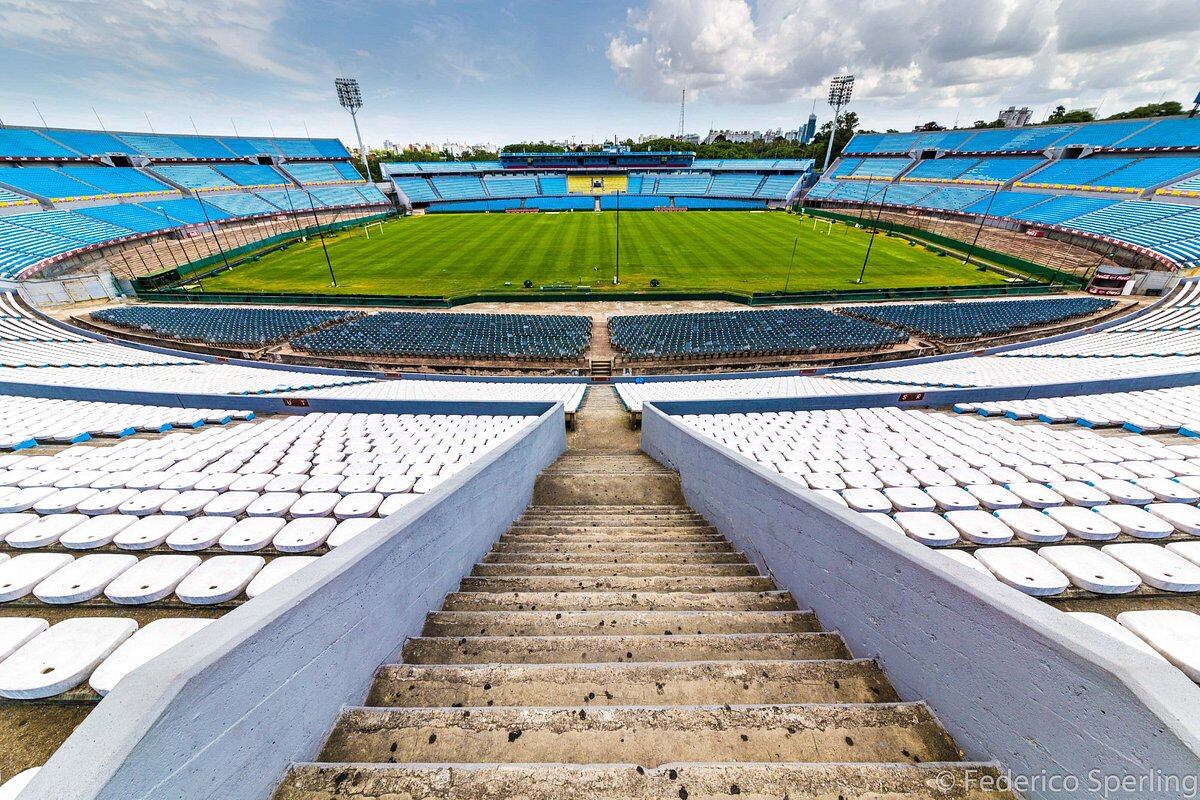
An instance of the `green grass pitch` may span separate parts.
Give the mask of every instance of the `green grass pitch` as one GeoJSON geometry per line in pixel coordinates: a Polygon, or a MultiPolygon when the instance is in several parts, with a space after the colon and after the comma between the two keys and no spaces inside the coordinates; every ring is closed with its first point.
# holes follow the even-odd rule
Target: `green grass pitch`
{"type": "Polygon", "coordinates": [[[651,278],[660,280],[660,290],[726,290],[740,293],[815,290],[1000,284],[1004,277],[968,266],[952,256],[940,257],[899,237],[875,236],[863,284],[856,284],[870,238],[866,232],[843,224],[833,225],[785,213],[727,211],[668,213],[636,210],[620,214],[620,287],[612,286],[617,214],[588,212],[523,214],[437,214],[393,220],[365,237],[361,228],[351,228],[327,242],[339,286],[333,290],[320,242],[315,237],[203,281],[204,290],[236,292],[288,292],[451,296],[482,291],[520,290],[525,279],[539,285],[590,285],[594,291],[649,290],[651,278]]]}

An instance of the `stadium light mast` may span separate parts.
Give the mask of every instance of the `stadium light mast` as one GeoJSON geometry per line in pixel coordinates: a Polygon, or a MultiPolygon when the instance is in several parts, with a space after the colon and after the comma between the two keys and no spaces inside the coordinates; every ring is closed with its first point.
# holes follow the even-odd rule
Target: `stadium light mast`
{"type": "Polygon", "coordinates": [[[335,78],[335,86],[338,98],[339,104],[349,112],[352,118],[362,162],[365,170],[366,179],[369,183],[371,179],[367,154],[363,144],[356,116],[357,112],[363,105],[361,90],[357,78],[335,78]]]}
{"type": "Polygon", "coordinates": [[[841,109],[847,106],[851,98],[855,78],[852,74],[834,77],[830,83],[828,94],[828,104],[835,109],[827,148],[822,168],[822,174],[827,168],[830,160],[833,143],[837,129],[838,119],[841,109]]]}

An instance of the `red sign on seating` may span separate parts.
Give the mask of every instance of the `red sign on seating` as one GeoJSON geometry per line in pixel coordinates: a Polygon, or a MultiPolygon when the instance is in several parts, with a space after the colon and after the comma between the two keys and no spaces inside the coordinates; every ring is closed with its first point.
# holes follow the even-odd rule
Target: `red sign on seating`
{"type": "Polygon", "coordinates": [[[903,393],[899,395],[899,400],[902,402],[908,402],[919,401],[923,399],[926,394],[923,392],[915,392],[911,393],[903,393]]]}
{"type": "Polygon", "coordinates": [[[296,407],[305,408],[309,407],[309,403],[307,399],[303,398],[284,398],[283,401],[285,407],[296,407]]]}

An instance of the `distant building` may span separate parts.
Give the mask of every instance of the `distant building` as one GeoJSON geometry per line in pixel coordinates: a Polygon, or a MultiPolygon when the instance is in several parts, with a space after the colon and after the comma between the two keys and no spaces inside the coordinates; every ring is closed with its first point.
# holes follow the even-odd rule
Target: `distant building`
{"type": "Polygon", "coordinates": [[[389,140],[385,139],[383,142],[383,149],[397,154],[402,150],[400,145],[389,140]]]}
{"type": "Polygon", "coordinates": [[[1003,123],[1005,127],[1020,127],[1026,125],[1031,118],[1032,114],[1031,110],[1027,107],[1023,107],[1018,110],[1015,106],[1011,106],[999,112],[998,119],[1003,123]]]}
{"type": "Polygon", "coordinates": [[[798,133],[799,144],[806,145],[811,142],[815,135],[817,128],[817,118],[814,112],[809,117],[807,122],[803,128],[798,133]]]}

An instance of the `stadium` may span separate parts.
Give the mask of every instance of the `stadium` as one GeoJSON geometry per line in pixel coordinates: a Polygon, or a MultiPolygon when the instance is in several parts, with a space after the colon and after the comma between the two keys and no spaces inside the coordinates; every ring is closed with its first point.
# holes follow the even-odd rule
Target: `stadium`
{"type": "MultiPolygon", "coordinates": [[[[1177,106],[1163,113],[878,132],[855,126],[837,141],[854,78],[834,77],[829,127],[785,156],[720,157],[679,136],[581,147],[509,145],[485,157],[369,157],[360,137],[188,132],[90,127],[0,124],[0,800],[397,800],[401,798],[780,798],[821,800],[1194,797],[1200,768],[1200,401],[1200,117],[1177,106]]],[[[337,78],[338,102],[354,116],[364,104],[357,81],[337,78]]]]}

